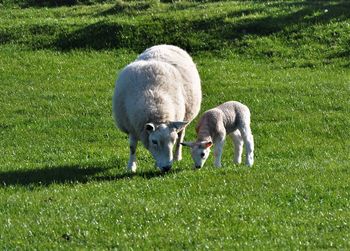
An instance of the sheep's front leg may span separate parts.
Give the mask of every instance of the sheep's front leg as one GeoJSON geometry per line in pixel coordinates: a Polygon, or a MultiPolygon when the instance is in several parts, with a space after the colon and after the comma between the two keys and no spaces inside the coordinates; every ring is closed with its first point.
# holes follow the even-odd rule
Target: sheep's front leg
{"type": "Polygon", "coordinates": [[[182,143],[185,135],[185,129],[184,129],[179,132],[178,133],[178,138],[176,142],[176,145],[174,159],[176,161],[180,161],[182,158],[182,148],[181,141],[182,143]]]}
{"type": "Polygon", "coordinates": [[[230,134],[234,144],[234,158],[233,160],[235,164],[240,164],[242,160],[243,144],[243,140],[241,134],[239,130],[237,130],[230,134]]]}
{"type": "Polygon", "coordinates": [[[137,168],[136,161],[136,150],[138,141],[136,137],[130,134],[129,137],[130,150],[130,154],[128,163],[127,170],[130,172],[135,173],[137,168]]]}
{"type": "Polygon", "coordinates": [[[214,155],[215,160],[214,160],[215,162],[214,163],[216,167],[221,167],[221,160],[224,144],[224,142],[225,138],[221,138],[223,139],[218,140],[213,144],[215,144],[214,155]]]}

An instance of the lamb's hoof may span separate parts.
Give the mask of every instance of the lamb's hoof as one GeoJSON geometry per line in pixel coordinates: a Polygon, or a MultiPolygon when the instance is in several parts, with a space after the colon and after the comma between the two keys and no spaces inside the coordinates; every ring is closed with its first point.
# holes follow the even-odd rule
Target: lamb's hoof
{"type": "Polygon", "coordinates": [[[242,162],[241,158],[240,160],[233,160],[234,164],[236,165],[240,165],[242,162]]]}
{"type": "Polygon", "coordinates": [[[248,167],[252,167],[254,163],[254,158],[253,157],[249,157],[246,162],[246,164],[248,167]]]}
{"type": "Polygon", "coordinates": [[[137,168],[136,164],[131,164],[133,165],[128,165],[127,170],[129,173],[136,173],[137,168]]]}
{"type": "Polygon", "coordinates": [[[249,162],[251,163],[247,163],[245,164],[249,167],[252,167],[253,166],[253,162],[249,162]]]}

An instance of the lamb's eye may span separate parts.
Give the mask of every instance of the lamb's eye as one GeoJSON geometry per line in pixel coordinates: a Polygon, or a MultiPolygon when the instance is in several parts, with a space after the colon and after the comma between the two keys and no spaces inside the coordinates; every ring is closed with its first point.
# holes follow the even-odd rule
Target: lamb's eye
{"type": "Polygon", "coordinates": [[[159,143],[155,140],[152,140],[152,142],[155,146],[156,145],[159,143]]]}
{"type": "Polygon", "coordinates": [[[205,157],[205,153],[203,152],[200,154],[201,158],[204,158],[205,157]]]}

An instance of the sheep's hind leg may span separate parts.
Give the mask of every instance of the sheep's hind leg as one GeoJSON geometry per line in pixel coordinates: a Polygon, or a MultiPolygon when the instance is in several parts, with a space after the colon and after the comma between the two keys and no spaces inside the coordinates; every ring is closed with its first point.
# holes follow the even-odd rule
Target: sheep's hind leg
{"type": "Polygon", "coordinates": [[[176,161],[180,161],[182,158],[182,148],[181,141],[182,143],[185,135],[185,129],[184,129],[179,132],[178,133],[178,138],[176,142],[176,145],[174,159],[176,161]]]}
{"type": "Polygon", "coordinates": [[[234,158],[233,160],[235,164],[240,164],[242,160],[243,144],[243,139],[239,130],[237,130],[230,134],[230,135],[234,144],[234,158]]]}
{"type": "Polygon", "coordinates": [[[246,127],[241,130],[241,133],[245,144],[246,150],[246,165],[250,166],[249,167],[253,166],[254,162],[254,142],[253,135],[252,135],[250,127],[246,127]]]}
{"type": "Polygon", "coordinates": [[[135,173],[137,168],[136,161],[136,150],[138,141],[136,137],[130,134],[129,137],[130,151],[130,155],[128,163],[127,170],[130,172],[135,173]]]}

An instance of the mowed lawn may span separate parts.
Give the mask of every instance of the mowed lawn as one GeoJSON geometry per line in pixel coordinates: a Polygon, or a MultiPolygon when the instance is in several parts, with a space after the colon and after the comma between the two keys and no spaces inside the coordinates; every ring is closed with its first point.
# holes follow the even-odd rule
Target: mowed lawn
{"type": "MultiPolygon", "coordinates": [[[[137,150],[138,162],[138,173],[132,176],[126,172],[129,151],[128,138],[115,128],[111,113],[111,98],[117,73],[137,56],[136,50],[106,48],[102,50],[75,49],[77,50],[35,49],[15,44],[3,43],[0,49],[0,249],[73,250],[77,249],[100,250],[110,249],[125,250],[164,250],[301,249],[350,249],[350,131],[350,71],[346,56],[335,62],[324,63],[315,56],[311,63],[296,57],[292,63],[282,56],[266,57],[259,55],[238,53],[230,47],[217,51],[195,51],[191,53],[198,67],[202,81],[203,99],[201,112],[229,100],[238,100],[249,106],[252,114],[252,128],[256,145],[254,166],[234,165],[232,161],[232,142],[226,141],[221,169],[214,168],[212,155],[202,170],[194,170],[188,149],[184,149],[184,160],[175,164],[171,172],[164,174],[155,169],[153,159],[141,144],[137,150]]],[[[194,139],[196,118],[187,129],[186,140],[194,139]]],[[[264,43],[253,40],[252,49],[260,50],[264,43]]]]}

